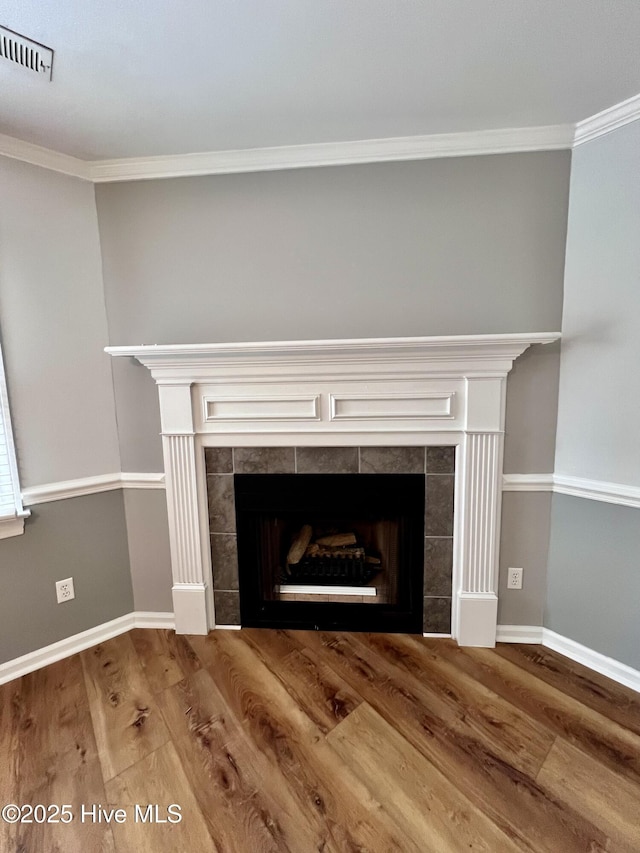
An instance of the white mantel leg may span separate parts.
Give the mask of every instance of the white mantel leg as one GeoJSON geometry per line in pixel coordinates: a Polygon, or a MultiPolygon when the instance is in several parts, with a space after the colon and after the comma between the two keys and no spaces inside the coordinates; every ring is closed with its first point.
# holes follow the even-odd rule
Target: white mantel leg
{"type": "Polygon", "coordinates": [[[194,435],[163,435],[163,441],[173,583],[172,590],[176,629],[176,633],[208,634],[207,593],[201,547],[196,478],[195,439],[194,435]]]}
{"type": "Polygon", "coordinates": [[[457,640],[460,645],[494,647],[496,643],[498,563],[500,523],[503,433],[467,433],[461,449],[465,456],[463,469],[465,473],[462,499],[459,504],[462,512],[461,527],[461,587],[457,594],[457,612],[455,622],[458,627],[457,640]]]}
{"type": "Polygon", "coordinates": [[[198,506],[197,469],[195,450],[195,434],[191,398],[191,382],[171,380],[166,382],[158,382],[163,440],[163,447],[173,583],[172,591],[176,629],[176,633],[207,634],[209,623],[207,609],[207,583],[203,558],[198,506]]]}

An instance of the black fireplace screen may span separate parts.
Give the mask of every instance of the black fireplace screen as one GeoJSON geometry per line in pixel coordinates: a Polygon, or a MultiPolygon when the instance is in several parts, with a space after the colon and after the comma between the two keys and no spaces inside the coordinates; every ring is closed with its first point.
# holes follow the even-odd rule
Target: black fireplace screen
{"type": "Polygon", "coordinates": [[[248,626],[420,632],[422,623],[423,548],[425,477],[421,475],[297,475],[235,475],[235,492],[242,624],[248,626]]]}

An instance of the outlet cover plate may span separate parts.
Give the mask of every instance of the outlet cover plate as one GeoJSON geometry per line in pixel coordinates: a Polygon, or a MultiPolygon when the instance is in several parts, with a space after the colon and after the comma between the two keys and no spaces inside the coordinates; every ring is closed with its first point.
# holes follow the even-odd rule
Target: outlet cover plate
{"type": "Polygon", "coordinates": [[[75,597],[73,578],[68,578],[63,580],[57,581],[55,585],[56,589],[56,595],[58,604],[74,599],[75,597]]]}
{"type": "Polygon", "coordinates": [[[507,589],[522,589],[524,568],[518,567],[508,567],[507,589]]]}

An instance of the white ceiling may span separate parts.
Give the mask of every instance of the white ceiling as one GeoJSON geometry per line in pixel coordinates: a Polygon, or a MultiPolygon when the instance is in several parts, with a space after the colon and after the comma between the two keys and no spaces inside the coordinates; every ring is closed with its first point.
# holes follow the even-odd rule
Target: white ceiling
{"type": "Polygon", "coordinates": [[[0,7],[0,23],[55,49],[53,83],[0,60],[0,132],[85,159],[119,158],[481,130],[574,123],[640,92],[640,2],[636,0],[179,0],[5,0],[0,7]]]}

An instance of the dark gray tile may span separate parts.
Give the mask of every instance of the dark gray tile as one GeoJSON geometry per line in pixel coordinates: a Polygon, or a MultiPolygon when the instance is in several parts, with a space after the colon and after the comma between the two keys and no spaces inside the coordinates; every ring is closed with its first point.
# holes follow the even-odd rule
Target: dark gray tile
{"type": "Polygon", "coordinates": [[[273,448],[234,448],[233,455],[235,473],[253,474],[295,473],[295,451],[293,447],[275,447],[273,448]]]}
{"type": "Polygon", "coordinates": [[[239,592],[233,591],[214,591],[215,621],[217,625],[241,625],[240,615],[239,592]]]}
{"type": "Polygon", "coordinates": [[[454,475],[427,475],[425,517],[425,536],[453,536],[454,484],[454,475]]]}
{"type": "Polygon", "coordinates": [[[449,634],[451,630],[451,609],[452,599],[449,597],[436,597],[434,598],[424,598],[423,623],[423,631],[429,633],[442,633],[449,634]]]}
{"type": "Polygon", "coordinates": [[[358,448],[354,447],[304,447],[296,449],[297,473],[322,474],[353,474],[358,473],[358,448]]]}
{"type": "Polygon", "coordinates": [[[225,474],[233,472],[232,449],[224,447],[207,447],[205,450],[205,466],[207,474],[225,474]]]}
{"type": "Polygon", "coordinates": [[[224,475],[207,475],[207,485],[210,529],[211,533],[235,533],[236,527],[233,475],[228,474],[224,475]]]}
{"type": "Polygon", "coordinates": [[[212,570],[215,590],[238,590],[238,572],[237,539],[234,534],[213,534],[210,536],[211,546],[212,570]]]}
{"type": "Polygon", "coordinates": [[[360,452],[360,473],[410,474],[414,473],[421,474],[425,472],[425,447],[361,447],[360,452]]]}
{"type": "Polygon", "coordinates": [[[452,591],[452,572],[453,538],[426,538],[424,555],[424,596],[450,596],[452,591]]]}
{"type": "Polygon", "coordinates": [[[455,470],[455,447],[444,446],[428,447],[426,453],[426,470],[427,474],[453,474],[455,470]]]}

